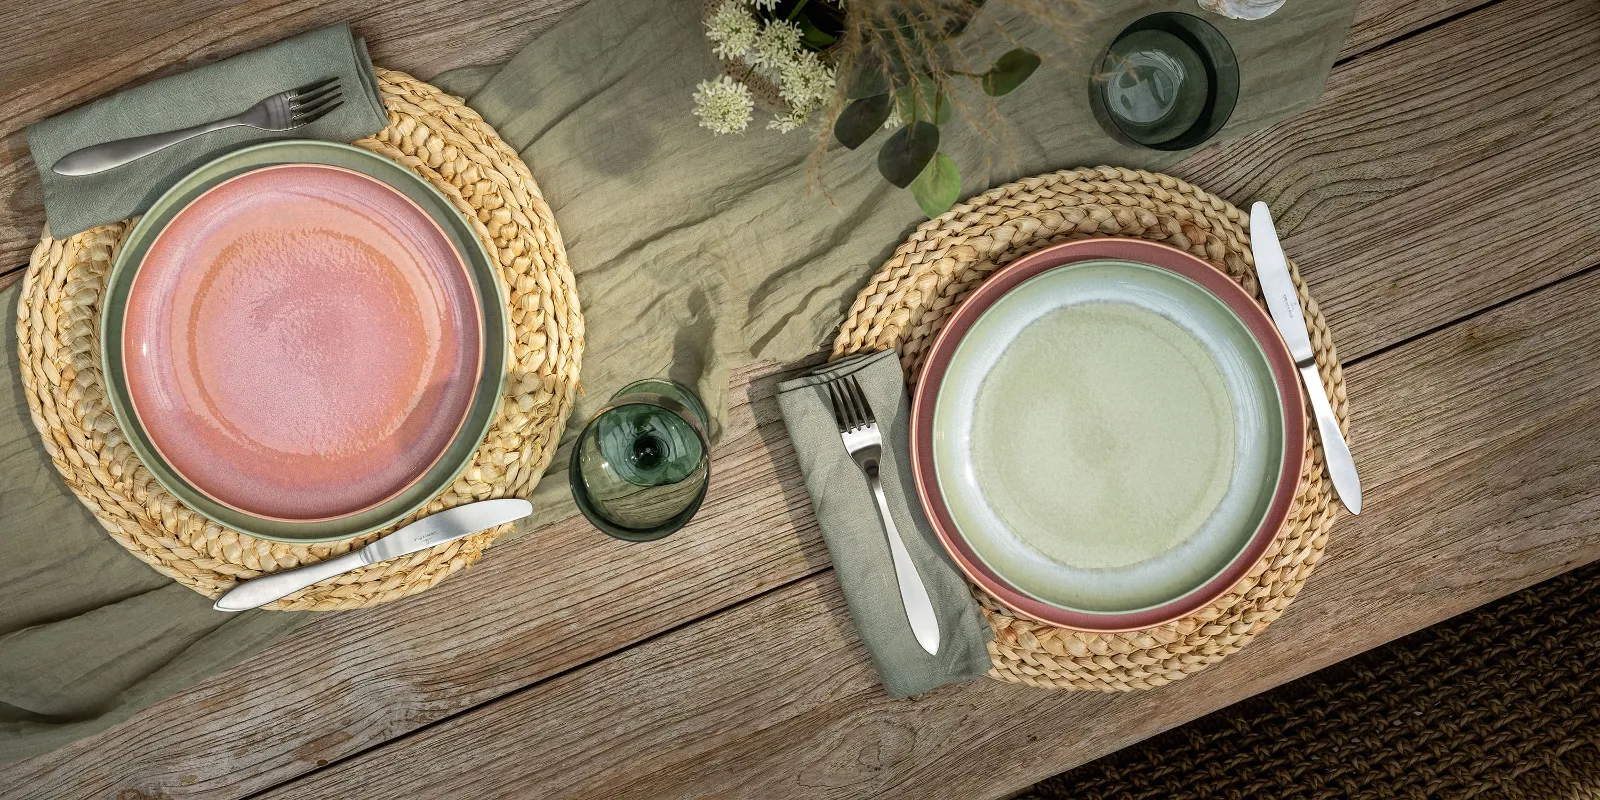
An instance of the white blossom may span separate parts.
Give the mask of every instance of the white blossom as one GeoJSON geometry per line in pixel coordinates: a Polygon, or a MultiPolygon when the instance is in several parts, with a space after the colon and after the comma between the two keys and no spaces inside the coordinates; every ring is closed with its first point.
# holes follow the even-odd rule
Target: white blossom
{"type": "Polygon", "coordinates": [[[761,26],[745,5],[737,0],[725,0],[706,23],[706,36],[713,44],[713,50],[719,58],[730,60],[745,55],[754,47],[761,32],[761,26]]]}
{"type": "Polygon", "coordinates": [[[743,131],[750,123],[754,102],[748,87],[725,74],[712,81],[703,81],[699,83],[693,97],[695,104],[694,114],[700,119],[700,126],[719,134],[725,134],[743,131]]]}
{"type": "Polygon", "coordinates": [[[751,4],[757,9],[769,12],[775,10],[781,0],[751,0],[751,4]]]}
{"type": "Polygon", "coordinates": [[[747,57],[748,62],[756,68],[778,71],[799,57],[801,50],[802,31],[795,23],[777,19],[766,24],[759,34],[747,57]]]}
{"type": "Polygon", "coordinates": [[[791,109],[808,111],[824,103],[832,95],[835,84],[834,72],[815,52],[801,51],[793,60],[779,68],[779,86],[780,96],[791,109]]]}
{"type": "Polygon", "coordinates": [[[811,110],[793,110],[787,115],[776,115],[768,122],[767,129],[776,130],[781,133],[789,133],[804,126],[809,121],[811,110]]]}

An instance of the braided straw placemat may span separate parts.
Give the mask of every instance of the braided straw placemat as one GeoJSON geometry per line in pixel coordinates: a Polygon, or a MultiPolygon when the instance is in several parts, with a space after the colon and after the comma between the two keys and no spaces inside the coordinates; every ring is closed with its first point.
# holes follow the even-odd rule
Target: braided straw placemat
{"type": "MultiPolygon", "coordinates": [[[[914,383],[926,351],[945,321],[970,290],[1001,266],[1047,245],[1090,236],[1131,236],[1170,244],[1210,261],[1259,299],[1247,229],[1248,216],[1230,203],[1169,175],[1100,166],[1036,176],[990,190],[921,225],[876,274],[858,296],[834,344],[833,355],[894,348],[914,383]]],[[[1334,514],[1334,495],[1324,471],[1320,442],[1312,425],[1299,488],[1287,522],[1256,567],[1224,596],[1193,616],[1151,629],[1121,634],[1086,633],[1058,628],[1015,616],[983,592],[974,590],[996,635],[990,646],[993,678],[1047,688],[1111,691],[1153,688],[1192,674],[1239,650],[1281,614],[1303,585],[1321,555],[1334,514]]],[[[1343,376],[1326,323],[1291,263],[1320,371],[1342,429],[1346,427],[1347,405],[1343,376]]]]}
{"type": "MultiPolygon", "coordinates": [[[[446,492],[399,524],[463,503],[498,497],[527,496],[552,459],[576,390],[584,334],[573,278],[556,224],[526,166],[476,112],[434,87],[400,72],[378,69],[378,81],[389,119],[388,128],[355,144],[406,165],[438,188],[467,218],[499,268],[510,311],[511,358],[501,406],[470,466],[446,492]]],[[[98,336],[99,300],[117,249],[134,222],[129,219],[58,240],[45,236],[33,253],[19,301],[18,335],[22,378],[30,413],[57,470],[115,541],[160,572],[202,594],[214,598],[241,580],[338,556],[387,532],[334,543],[299,545],[264,541],[219,526],[185,507],[155,482],[125,441],[103,392],[98,336]]],[[[474,562],[496,537],[512,530],[508,525],[342,575],[265,606],[282,610],[328,610],[357,608],[418,593],[474,562]]]]}

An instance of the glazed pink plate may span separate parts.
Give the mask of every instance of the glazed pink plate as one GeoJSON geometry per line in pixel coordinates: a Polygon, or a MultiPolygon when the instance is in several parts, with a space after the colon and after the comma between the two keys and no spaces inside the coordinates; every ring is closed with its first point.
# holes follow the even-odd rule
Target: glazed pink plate
{"type": "Polygon", "coordinates": [[[1167,245],[1113,236],[1065,243],[1023,257],[982,282],[951,315],[929,351],[913,397],[911,454],[919,495],[941,543],[970,579],[1020,615],[1058,626],[1095,633],[1147,629],[1193,614],[1226,593],[1265,553],[1287,517],[1299,481],[1306,426],[1296,369],[1270,317],[1238,284],[1202,260],[1167,245]]]}
{"type": "Polygon", "coordinates": [[[220,182],[186,205],[164,226],[139,265],[126,302],[121,349],[132,410],[161,459],[196,490],[228,508],[268,520],[303,522],[334,520],[367,511],[403,493],[441,459],[469,415],[483,366],[484,326],[477,290],[466,263],[436,221],[404,194],[382,181],[343,167],[310,163],[260,167],[220,182]]]}

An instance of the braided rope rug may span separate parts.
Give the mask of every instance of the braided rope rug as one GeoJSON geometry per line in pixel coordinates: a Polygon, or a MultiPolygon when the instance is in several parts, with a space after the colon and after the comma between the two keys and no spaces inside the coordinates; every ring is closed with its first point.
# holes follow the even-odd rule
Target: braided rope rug
{"type": "MultiPolygon", "coordinates": [[[[1171,244],[1209,261],[1259,299],[1247,229],[1248,216],[1230,203],[1169,175],[1100,166],[1036,176],[990,190],[921,225],[873,277],[857,297],[834,344],[833,356],[892,348],[898,352],[907,375],[915,382],[925,354],[943,323],[969,292],[997,269],[1030,252],[1055,243],[1094,236],[1130,236],[1171,244]]],[[[1281,614],[1301,588],[1321,555],[1334,515],[1334,495],[1324,471],[1320,442],[1312,425],[1297,493],[1286,524],[1254,568],[1220,599],[1191,616],[1155,628],[1120,634],[1086,633],[1059,628],[1016,616],[982,591],[974,590],[995,633],[990,677],[1045,688],[1111,691],[1154,688],[1196,672],[1239,650],[1281,614]]],[[[1347,403],[1342,371],[1323,316],[1291,263],[1319,368],[1342,429],[1346,429],[1347,403]]]]}
{"type": "Polygon", "coordinates": [[[1355,657],[1042,782],[1018,800],[1372,800],[1434,798],[1516,800],[1600,800],[1600,670],[1600,565],[1599,561],[1355,657]]]}
{"type": "MultiPolygon", "coordinates": [[[[455,505],[489,498],[528,495],[553,457],[576,390],[584,334],[573,278],[555,221],[525,164],[474,111],[435,87],[398,72],[380,69],[376,73],[390,123],[381,133],[354,143],[409,167],[442,192],[469,221],[498,267],[509,306],[511,354],[502,404],[471,464],[452,486],[399,525],[455,505]]],[[[164,575],[212,598],[241,580],[338,556],[383,535],[387,530],[340,542],[304,545],[269,542],[226,529],[188,509],[156,483],[125,441],[104,394],[98,338],[99,300],[118,247],[134,222],[129,219],[58,240],[45,236],[32,254],[19,302],[18,331],[21,372],[30,413],[57,471],[117,542],[164,575]]],[[[266,606],[278,610],[328,610],[357,608],[421,592],[475,561],[494,539],[512,529],[507,525],[339,576],[266,606]]]]}

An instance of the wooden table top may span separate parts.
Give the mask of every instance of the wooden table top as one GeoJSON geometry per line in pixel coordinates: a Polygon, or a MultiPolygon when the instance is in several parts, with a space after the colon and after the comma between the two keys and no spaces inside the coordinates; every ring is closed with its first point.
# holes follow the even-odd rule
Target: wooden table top
{"type": "MultiPolygon", "coordinates": [[[[262,654],[103,733],[0,770],[0,793],[8,797],[230,798],[469,797],[996,797],[1382,643],[1600,557],[1600,323],[1600,198],[1600,6],[1586,0],[1366,0],[1321,102],[1298,118],[1193,156],[1171,171],[1235,202],[1266,199],[1337,338],[1352,400],[1352,443],[1366,483],[1366,514],[1336,520],[1325,559],[1290,610],[1251,646],[1218,666],[1157,691],[1112,695],[1048,692],[983,679],[903,701],[886,698],[850,625],[772,397],[774,365],[742,371],[710,501],[691,528],[646,548],[612,541],[575,519],[494,547],[478,566],[405,603],[322,617],[262,654]]],[[[450,67],[504,60],[579,0],[168,0],[160,14],[129,0],[83,0],[0,11],[1,266],[20,267],[41,227],[37,182],[20,133],[23,125],[134,80],[203,62],[323,23],[351,19],[379,63],[427,77],[450,67]]]]}

